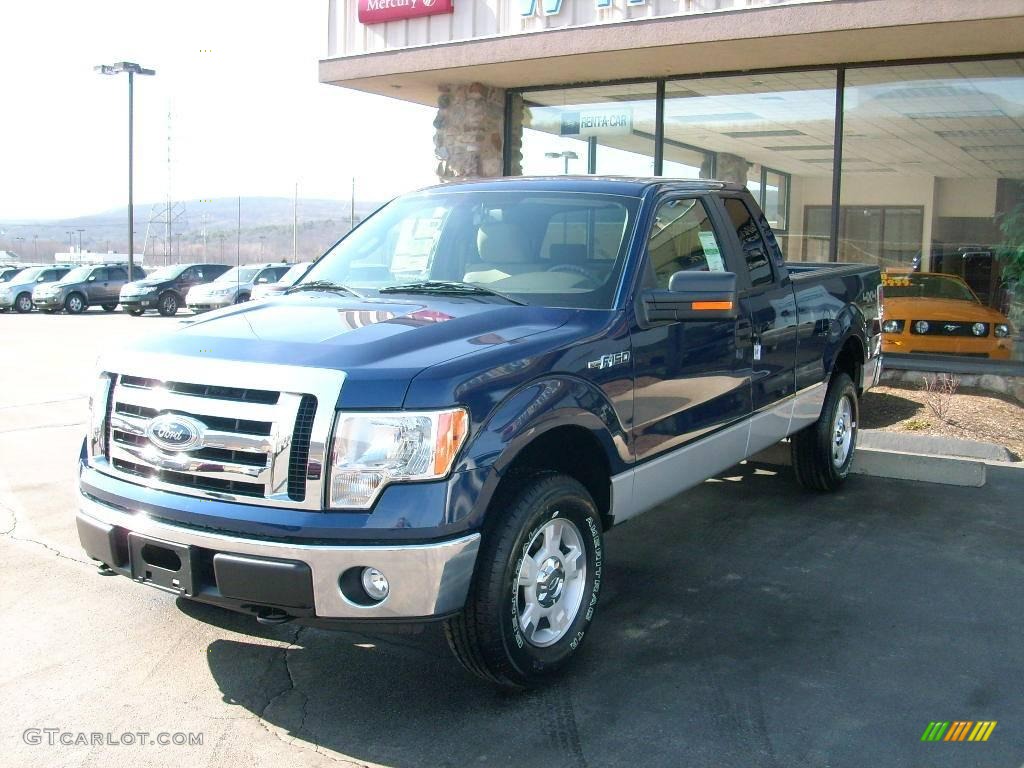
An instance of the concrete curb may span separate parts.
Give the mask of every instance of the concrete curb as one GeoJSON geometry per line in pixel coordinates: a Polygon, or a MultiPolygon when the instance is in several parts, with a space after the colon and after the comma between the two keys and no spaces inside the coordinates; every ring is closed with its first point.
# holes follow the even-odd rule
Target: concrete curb
{"type": "MultiPolygon", "coordinates": [[[[964,487],[983,487],[986,482],[986,462],[972,459],[858,447],[851,470],[852,474],[932,483],[964,487]]],[[[781,466],[791,466],[789,443],[779,443],[752,457],[749,461],[781,466]]],[[[1000,466],[1007,466],[1006,462],[999,462],[1000,466]]]]}

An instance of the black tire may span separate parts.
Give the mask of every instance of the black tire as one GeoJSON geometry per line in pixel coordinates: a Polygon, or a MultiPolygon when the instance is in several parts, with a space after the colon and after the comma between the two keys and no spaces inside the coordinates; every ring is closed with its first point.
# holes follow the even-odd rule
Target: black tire
{"type": "MultiPolygon", "coordinates": [[[[502,515],[486,528],[465,610],[445,623],[445,631],[450,647],[461,664],[473,674],[506,688],[522,689],[549,681],[578,649],[592,622],[600,591],[603,550],[600,515],[589,493],[578,481],[561,474],[541,473],[524,478],[492,513],[502,515]],[[546,617],[521,627],[526,590],[518,581],[526,557],[543,556],[537,548],[543,549],[549,545],[547,535],[557,521],[567,537],[556,534],[558,542],[572,541],[570,528],[575,531],[578,544],[587,569],[576,578],[556,581],[552,606],[564,599],[565,627],[556,631],[546,617]],[[539,645],[545,631],[550,642],[539,645]]],[[[539,579],[533,588],[534,602],[543,594],[539,579]]],[[[553,573],[565,575],[563,562],[553,573]]],[[[564,545],[558,544],[560,557],[565,557],[564,545]]]]}
{"type": "Polygon", "coordinates": [[[236,298],[234,302],[235,304],[239,304],[247,302],[250,300],[250,295],[246,293],[240,293],[236,298]]]}
{"type": "Polygon", "coordinates": [[[129,315],[136,317],[143,315],[144,310],[140,308],[135,308],[127,310],[129,315]]]}
{"type": "Polygon", "coordinates": [[[82,313],[87,307],[85,299],[80,293],[71,293],[66,299],[64,303],[64,309],[68,314],[77,315],[82,313]]]}
{"type": "Polygon", "coordinates": [[[791,439],[792,462],[798,482],[806,489],[818,491],[835,491],[843,484],[849,474],[856,448],[859,418],[859,404],[856,388],[846,372],[833,375],[818,421],[795,434],[791,439]]]}
{"type": "Polygon", "coordinates": [[[33,307],[30,293],[24,292],[16,297],[14,304],[15,311],[22,314],[31,312],[33,307]]]}
{"type": "Polygon", "coordinates": [[[160,315],[164,317],[173,317],[178,311],[180,304],[177,295],[169,291],[160,296],[158,303],[158,310],[160,315]]]}
{"type": "Polygon", "coordinates": [[[113,304],[103,304],[102,307],[103,311],[109,313],[116,311],[117,303],[113,304]]]}

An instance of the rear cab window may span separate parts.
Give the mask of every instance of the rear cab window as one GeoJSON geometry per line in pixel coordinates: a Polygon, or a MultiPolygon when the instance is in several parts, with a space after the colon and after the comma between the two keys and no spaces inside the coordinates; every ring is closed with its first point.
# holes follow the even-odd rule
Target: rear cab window
{"type": "Polygon", "coordinates": [[[766,242],[755,220],[754,215],[745,203],[740,198],[725,198],[724,203],[727,214],[737,234],[749,275],[751,288],[772,284],[774,278],[771,259],[773,252],[766,242]]]}

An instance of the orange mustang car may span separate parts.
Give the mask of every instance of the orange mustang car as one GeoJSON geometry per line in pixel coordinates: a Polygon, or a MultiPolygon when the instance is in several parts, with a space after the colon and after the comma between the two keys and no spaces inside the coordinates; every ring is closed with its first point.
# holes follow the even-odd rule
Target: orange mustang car
{"type": "Polygon", "coordinates": [[[884,272],[882,276],[884,295],[883,353],[915,353],[948,354],[1006,360],[1012,356],[1011,325],[1003,314],[984,305],[963,280],[956,276],[937,273],[900,273],[884,272]]]}

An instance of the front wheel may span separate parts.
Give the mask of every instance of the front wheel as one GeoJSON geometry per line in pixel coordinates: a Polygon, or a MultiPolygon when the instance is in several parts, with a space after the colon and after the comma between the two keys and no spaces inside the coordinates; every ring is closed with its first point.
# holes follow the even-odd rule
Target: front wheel
{"type": "Polygon", "coordinates": [[[234,302],[235,304],[239,304],[247,302],[250,300],[250,295],[246,293],[240,293],[236,298],[234,302]]]}
{"type": "Polygon", "coordinates": [[[82,296],[77,293],[72,293],[66,300],[64,306],[65,311],[69,314],[75,315],[80,314],[85,310],[86,306],[85,302],[82,296]]]}
{"type": "Polygon", "coordinates": [[[30,294],[26,293],[20,293],[15,302],[15,310],[19,313],[28,313],[32,311],[33,306],[30,294]]]}
{"type": "Polygon", "coordinates": [[[158,310],[160,315],[166,317],[173,317],[177,312],[179,308],[179,304],[177,296],[173,292],[169,292],[161,296],[158,303],[158,310]]]}
{"type": "Polygon", "coordinates": [[[527,476],[503,506],[490,512],[503,516],[485,534],[465,611],[445,623],[447,640],[459,661],[472,673],[504,687],[519,689],[547,682],[579,648],[593,620],[601,585],[603,550],[600,514],[587,490],[575,480],[562,474],[546,473],[527,476]]]}
{"type": "Polygon", "coordinates": [[[839,373],[834,376],[827,393],[820,417],[814,424],[795,434],[791,440],[792,462],[799,483],[808,490],[833,491],[839,488],[850,473],[857,442],[859,414],[859,406],[856,388],[847,373],[839,373]]]}

